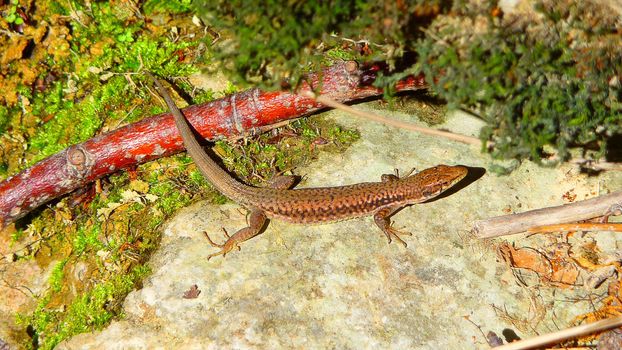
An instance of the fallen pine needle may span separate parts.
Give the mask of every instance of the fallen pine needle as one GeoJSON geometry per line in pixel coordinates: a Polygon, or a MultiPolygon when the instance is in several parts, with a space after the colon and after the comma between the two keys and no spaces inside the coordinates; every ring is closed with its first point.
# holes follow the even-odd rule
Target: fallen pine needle
{"type": "Polygon", "coordinates": [[[496,350],[518,350],[531,349],[560,342],[569,339],[605,330],[616,327],[622,326],[622,316],[602,320],[595,322],[569,328],[555,332],[542,335],[529,339],[521,340],[493,348],[496,350]]]}
{"type": "Polygon", "coordinates": [[[477,138],[469,136],[457,134],[445,131],[418,126],[411,123],[405,122],[384,117],[377,114],[360,110],[321,95],[316,95],[310,91],[300,92],[304,97],[311,98],[327,106],[344,111],[357,116],[383,123],[384,124],[398,127],[404,129],[418,132],[430,135],[442,137],[467,144],[480,145],[481,141],[477,138]]]}

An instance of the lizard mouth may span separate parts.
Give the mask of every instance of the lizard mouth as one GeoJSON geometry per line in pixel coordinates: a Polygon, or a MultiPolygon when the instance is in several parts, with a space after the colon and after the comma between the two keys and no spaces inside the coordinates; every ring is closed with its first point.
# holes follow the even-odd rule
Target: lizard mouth
{"type": "Polygon", "coordinates": [[[442,193],[446,188],[449,188],[444,184],[432,186],[427,188],[423,191],[423,195],[427,198],[430,199],[435,197],[442,193]]]}

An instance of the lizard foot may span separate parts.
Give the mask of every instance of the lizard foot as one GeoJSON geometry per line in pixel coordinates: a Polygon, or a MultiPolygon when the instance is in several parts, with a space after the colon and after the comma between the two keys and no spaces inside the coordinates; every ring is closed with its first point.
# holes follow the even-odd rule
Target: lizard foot
{"type": "Polygon", "coordinates": [[[396,241],[400,242],[401,243],[406,247],[407,247],[407,243],[402,239],[401,239],[400,235],[407,235],[412,236],[411,232],[399,230],[392,227],[393,226],[389,226],[385,228],[384,227],[383,232],[387,238],[389,245],[392,241],[392,237],[396,239],[396,241]]]}
{"type": "Polygon", "coordinates": [[[612,216],[617,216],[622,215],[622,203],[616,203],[607,209],[607,210],[601,218],[601,223],[609,223],[609,217],[612,216]]]}
{"type": "MultiPolygon", "coordinates": [[[[401,231],[394,228],[391,223],[390,216],[403,207],[399,205],[395,205],[393,206],[381,207],[374,215],[374,220],[377,226],[380,228],[387,238],[389,244],[391,243],[393,238],[402,243],[405,247],[407,246],[406,242],[401,239],[399,235],[412,235],[412,233],[405,231],[401,231]]],[[[383,175],[383,182],[392,181],[399,178],[395,175],[383,175]]]]}
{"type": "Polygon", "coordinates": [[[219,252],[208,255],[208,260],[215,256],[222,255],[223,257],[229,252],[235,248],[240,249],[240,244],[245,241],[259,234],[267,219],[264,213],[259,210],[255,209],[250,212],[249,226],[239,230],[234,234],[230,236],[223,227],[224,235],[227,239],[222,245],[214,243],[206,233],[205,234],[210,244],[215,247],[222,248],[219,252]]]}
{"type": "Polygon", "coordinates": [[[241,249],[236,240],[231,238],[231,237],[223,227],[224,234],[227,239],[224,244],[218,244],[212,241],[207,232],[204,232],[204,234],[210,244],[214,247],[220,248],[222,249],[218,252],[210,254],[207,258],[208,261],[213,257],[221,255],[225,257],[227,253],[237,247],[239,252],[241,249]]]}

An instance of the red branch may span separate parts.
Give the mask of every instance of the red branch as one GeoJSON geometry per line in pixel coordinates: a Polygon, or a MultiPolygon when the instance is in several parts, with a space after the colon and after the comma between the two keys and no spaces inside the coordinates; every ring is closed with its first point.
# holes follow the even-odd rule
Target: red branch
{"type": "MultiPolygon", "coordinates": [[[[116,171],[182,151],[183,147],[182,140],[169,113],[163,113],[100,135],[84,142],[70,147],[35,164],[31,167],[0,183],[0,228],[24,216],[35,208],[51,200],[116,171]]],[[[290,92],[265,92],[258,89],[249,89],[208,103],[186,107],[183,111],[197,132],[208,140],[246,135],[262,131],[269,125],[311,114],[325,107],[313,100],[290,92]]],[[[321,87],[321,94],[341,102],[357,100],[382,94],[381,89],[371,86],[382,66],[376,64],[361,70],[352,62],[345,62],[325,69],[322,74],[310,75],[299,91],[308,91],[310,86],[321,87]]],[[[399,81],[396,87],[397,91],[414,90],[426,87],[423,75],[399,81]]]]}

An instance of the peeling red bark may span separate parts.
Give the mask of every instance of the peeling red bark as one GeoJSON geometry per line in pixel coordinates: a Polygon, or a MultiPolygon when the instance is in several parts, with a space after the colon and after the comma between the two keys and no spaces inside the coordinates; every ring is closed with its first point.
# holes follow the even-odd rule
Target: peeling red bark
{"type": "MultiPolygon", "coordinates": [[[[100,135],[84,142],[70,147],[35,164],[31,167],[0,183],[0,228],[24,216],[36,207],[115,171],[183,151],[183,144],[170,113],[163,113],[100,135]]],[[[288,92],[265,92],[258,89],[251,89],[204,104],[187,107],[183,111],[195,130],[203,137],[210,140],[251,134],[265,130],[268,125],[308,115],[325,107],[313,100],[288,92]]],[[[321,86],[321,94],[341,102],[352,101],[382,94],[381,90],[372,86],[378,72],[384,68],[379,64],[360,69],[350,61],[327,68],[320,74],[310,75],[299,91],[309,90],[311,86],[321,86]]],[[[397,91],[422,89],[426,87],[424,77],[420,75],[402,80],[395,87],[397,91]]]]}

